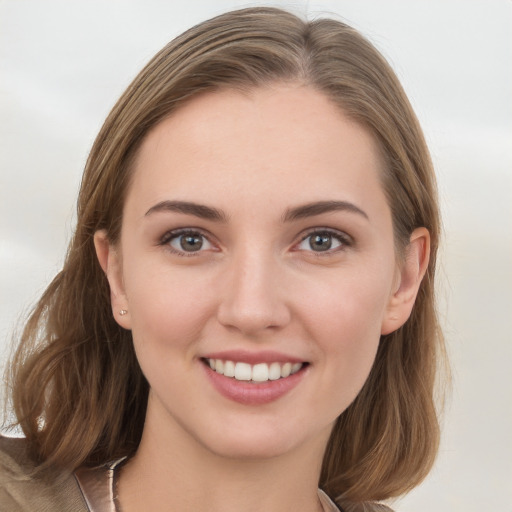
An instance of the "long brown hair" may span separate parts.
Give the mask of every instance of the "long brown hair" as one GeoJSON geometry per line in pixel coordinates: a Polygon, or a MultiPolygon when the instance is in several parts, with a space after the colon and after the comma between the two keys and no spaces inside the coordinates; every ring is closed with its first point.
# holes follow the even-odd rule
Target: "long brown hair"
{"type": "Polygon", "coordinates": [[[430,263],[410,319],[398,331],[382,337],[376,360],[365,386],[350,407],[338,418],[325,454],[319,486],[333,498],[341,497],[357,502],[398,496],[419,483],[431,468],[438,447],[439,427],[433,395],[437,369],[445,351],[435,309],[434,278],[440,225],[434,175],[426,144],[414,113],[393,71],[374,47],[354,29],[338,21],[323,18],[308,23],[287,12],[272,8],[251,8],[225,14],[192,28],[163,48],[138,75],[109,114],[93,146],[85,168],[78,201],[78,222],[63,268],[40,299],[24,329],[20,345],[11,366],[12,404],[31,450],[42,466],[56,464],[73,469],[83,464],[96,464],[134,453],[141,438],[149,387],[137,363],[130,332],[122,329],[112,318],[108,284],[95,255],[93,236],[97,230],[105,229],[112,243],[119,237],[124,199],[129,185],[134,155],[149,130],[198,93],[223,88],[249,89],[280,81],[303,83],[322,92],[347,115],[367,128],[378,143],[385,166],[382,181],[392,213],[397,251],[400,255],[415,227],[425,226],[431,235],[430,263]]]}

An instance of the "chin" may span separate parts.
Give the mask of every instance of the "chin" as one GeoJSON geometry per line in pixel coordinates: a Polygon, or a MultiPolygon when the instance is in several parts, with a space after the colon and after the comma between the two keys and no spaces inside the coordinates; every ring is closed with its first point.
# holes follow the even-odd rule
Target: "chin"
{"type": "Polygon", "coordinates": [[[314,446],[317,451],[321,447],[322,454],[332,429],[332,423],[318,432],[309,432],[304,428],[297,428],[301,423],[297,423],[288,427],[272,425],[256,425],[254,424],[243,429],[223,428],[223,433],[210,431],[208,436],[195,438],[211,453],[222,458],[254,461],[279,458],[307,450],[314,446]]]}

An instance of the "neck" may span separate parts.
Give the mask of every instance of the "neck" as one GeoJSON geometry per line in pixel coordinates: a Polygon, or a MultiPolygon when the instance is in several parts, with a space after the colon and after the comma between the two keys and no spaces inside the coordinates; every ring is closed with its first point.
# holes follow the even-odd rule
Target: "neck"
{"type": "Polygon", "coordinates": [[[317,488],[323,453],[329,434],[306,443],[292,452],[269,458],[236,458],[219,455],[206,448],[178,425],[172,422],[164,428],[151,420],[149,413],[138,452],[121,470],[118,485],[119,499],[122,512],[130,512],[138,510],[151,510],[157,512],[192,510],[199,512],[289,512],[299,510],[318,512],[323,510],[318,499],[317,488]]]}

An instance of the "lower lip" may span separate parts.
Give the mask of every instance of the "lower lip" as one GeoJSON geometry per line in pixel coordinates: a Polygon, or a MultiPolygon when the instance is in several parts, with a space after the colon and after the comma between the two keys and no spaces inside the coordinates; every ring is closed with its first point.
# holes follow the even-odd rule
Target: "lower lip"
{"type": "Polygon", "coordinates": [[[246,405],[257,405],[266,404],[277,400],[286,394],[299,384],[306,372],[307,366],[304,367],[296,373],[285,378],[281,378],[277,380],[258,383],[246,381],[239,381],[233,378],[224,376],[216,372],[206,365],[201,363],[208,378],[218,392],[225,397],[233,401],[246,405]]]}

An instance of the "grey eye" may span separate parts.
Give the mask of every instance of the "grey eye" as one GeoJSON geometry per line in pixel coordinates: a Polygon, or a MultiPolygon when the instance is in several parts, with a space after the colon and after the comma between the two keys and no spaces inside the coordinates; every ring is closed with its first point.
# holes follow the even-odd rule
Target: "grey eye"
{"type": "Polygon", "coordinates": [[[318,233],[313,233],[303,239],[299,245],[298,244],[298,249],[301,250],[319,252],[324,252],[333,249],[335,249],[343,245],[341,238],[331,233],[327,232],[316,232],[318,233]]]}
{"type": "Polygon", "coordinates": [[[206,250],[212,248],[211,244],[204,236],[199,233],[185,233],[176,235],[169,240],[169,245],[175,250],[179,252],[198,252],[202,250],[206,250]]]}

